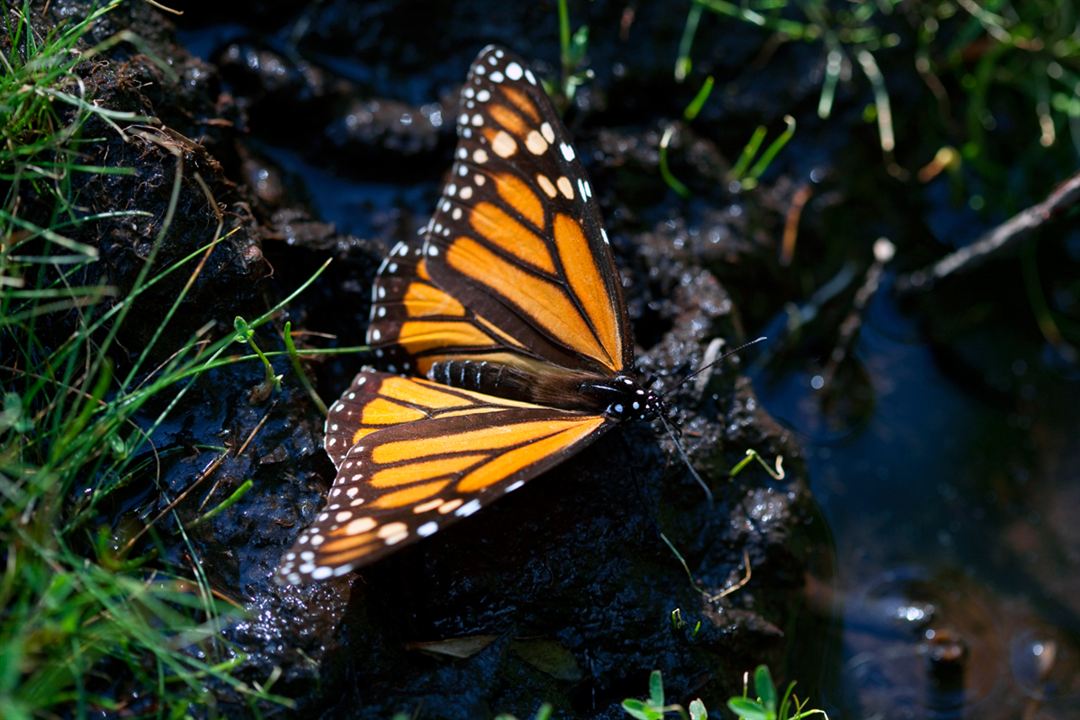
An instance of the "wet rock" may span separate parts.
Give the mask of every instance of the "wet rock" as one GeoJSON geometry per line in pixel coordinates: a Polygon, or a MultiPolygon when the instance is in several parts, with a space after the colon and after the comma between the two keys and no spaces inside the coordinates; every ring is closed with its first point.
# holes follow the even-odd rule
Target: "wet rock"
{"type": "Polygon", "coordinates": [[[241,171],[245,183],[254,197],[255,202],[252,207],[262,214],[271,214],[282,207],[290,199],[285,185],[286,181],[281,170],[274,164],[266,159],[241,147],[240,151],[241,161],[241,171]]]}
{"type": "Polygon", "coordinates": [[[325,98],[332,89],[327,87],[328,81],[326,74],[317,66],[253,41],[233,41],[215,53],[213,60],[223,76],[232,86],[245,103],[256,104],[260,103],[298,105],[306,110],[311,103],[325,98]]]}
{"type": "Polygon", "coordinates": [[[253,39],[231,41],[212,54],[249,117],[252,130],[263,138],[294,147],[343,174],[397,179],[414,167],[430,164],[433,150],[448,150],[453,134],[454,100],[446,108],[442,102],[430,102],[415,106],[392,98],[372,97],[369,84],[336,75],[298,57],[296,53],[279,51],[253,39]]]}
{"type": "Polygon", "coordinates": [[[922,717],[929,713],[954,716],[965,708],[979,708],[986,716],[1005,718],[1036,711],[1052,715],[1071,704],[1080,688],[1076,679],[1075,659],[1060,656],[1056,651],[1062,640],[1062,634],[1015,600],[993,597],[989,588],[959,568],[933,578],[907,567],[833,601],[846,603],[845,615],[851,618],[851,630],[844,635],[851,653],[843,671],[864,681],[857,700],[862,713],[889,712],[902,717],[922,717]],[[926,606],[933,609],[932,615],[921,613],[926,606]]]}
{"type": "Polygon", "coordinates": [[[250,38],[230,42],[213,52],[212,59],[249,117],[252,129],[263,136],[283,139],[305,137],[321,128],[332,114],[334,107],[350,94],[351,84],[343,80],[330,78],[317,66],[296,58],[295,54],[284,53],[250,38]]]}
{"type": "Polygon", "coordinates": [[[403,167],[415,163],[418,155],[422,162],[430,163],[430,154],[441,142],[440,130],[446,122],[442,119],[447,113],[439,106],[428,105],[417,109],[396,101],[373,99],[351,103],[342,114],[325,128],[324,139],[328,153],[337,158],[337,162],[371,164],[381,168],[384,177],[397,177],[403,167]]]}

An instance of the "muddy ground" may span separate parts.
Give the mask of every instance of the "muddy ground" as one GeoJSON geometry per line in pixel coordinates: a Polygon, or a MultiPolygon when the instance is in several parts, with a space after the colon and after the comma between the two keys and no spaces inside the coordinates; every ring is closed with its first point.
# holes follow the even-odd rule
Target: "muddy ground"
{"type": "MultiPolygon", "coordinates": [[[[273,691],[295,699],[301,712],[329,717],[388,717],[398,711],[434,718],[477,718],[504,711],[527,717],[542,700],[555,704],[557,717],[622,718],[621,699],[644,694],[650,670],[662,669],[669,698],[683,702],[700,695],[714,709],[739,690],[742,672],[764,661],[779,670],[792,645],[821,643],[813,631],[791,632],[802,594],[808,548],[817,543],[798,442],[762,410],[736,356],[673,395],[689,455],[718,495],[710,505],[662,433],[650,426],[625,427],[476,517],[352,576],[309,588],[277,588],[269,578],[281,555],[319,510],[334,470],[321,448],[322,416],[284,362],[284,388],[267,394],[257,363],[215,371],[201,381],[155,438],[162,475],[130,484],[104,512],[102,522],[121,529],[150,519],[195,481],[212,486],[218,502],[249,477],[255,486],[238,504],[192,531],[198,559],[216,590],[244,605],[249,615],[225,630],[230,652],[247,657],[238,674],[256,682],[282,671],[273,691]],[[786,478],[775,481],[754,465],[729,481],[727,471],[749,450],[784,459],[786,478]],[[749,584],[719,600],[707,599],[742,577],[744,554],[754,571],[749,584]],[[237,449],[208,479],[200,475],[221,445],[237,449]],[[682,552],[696,580],[692,583],[660,533],[682,552]],[[672,627],[676,607],[689,627],[672,627]]],[[[549,78],[559,77],[557,16],[554,4],[326,2],[298,10],[283,2],[192,3],[178,20],[136,1],[107,16],[94,31],[97,40],[131,29],[143,44],[122,43],[81,72],[89,93],[106,107],[137,110],[152,118],[120,136],[104,127],[87,131],[105,138],[88,162],[136,168],[134,176],[86,176],[78,193],[86,210],[141,209],[154,214],[145,220],[96,223],[85,238],[103,253],[94,278],[127,288],[148,259],[160,268],[209,242],[220,227],[233,233],[214,249],[161,347],[176,347],[209,322],[212,336],[229,332],[237,315],[253,317],[304,281],[329,257],[331,268],[284,312],[302,348],[361,345],[373,273],[387,248],[425,224],[452,158],[456,92],[475,53],[490,41],[509,45],[549,78]],[[176,172],[183,173],[177,210],[156,250],[176,172]]],[[[763,32],[737,31],[706,14],[695,42],[693,80],[676,84],[671,75],[685,15],[665,5],[596,2],[574,9],[574,24],[589,24],[588,65],[592,72],[564,116],[599,198],[623,277],[643,373],[669,388],[699,364],[714,337],[731,346],[744,340],[741,316],[762,318],[805,290],[776,260],[786,217],[800,188],[814,191],[801,219],[802,242],[827,263],[835,251],[822,240],[840,223],[866,236],[906,227],[911,259],[928,255],[919,227],[904,226],[902,202],[883,207],[873,185],[886,176],[845,180],[844,169],[875,153],[876,130],[862,119],[866,90],[843,82],[829,123],[813,114],[825,65],[820,48],[807,44],[771,45],[763,32]],[[757,123],[779,132],[785,113],[797,113],[800,131],[757,189],[745,193],[729,183],[728,171],[757,123]],[[683,200],[660,178],[657,143],[666,127],[674,127],[670,165],[693,193],[683,200]],[[693,124],[679,119],[705,74],[715,75],[718,89],[693,124]]],[[[304,362],[322,399],[332,401],[368,357],[349,353],[304,362]]],[[[121,328],[125,348],[136,348],[157,328],[157,308],[176,294],[186,276],[154,288],[121,328]]],[[[194,561],[169,525],[154,532],[164,562],[187,573],[194,561]]],[[[926,92],[909,71],[889,87],[898,106],[926,92]]],[[[53,1],[47,11],[53,20],[86,11],[84,3],[53,1]]],[[[240,712],[241,700],[219,686],[221,711],[240,712]]],[[[182,518],[196,517],[202,490],[179,507],[182,518]]],[[[141,695],[120,680],[112,689],[118,697],[141,695]]],[[[280,336],[263,331],[259,343],[277,350],[280,336]]],[[[869,242],[854,260],[870,264],[869,242]]]]}

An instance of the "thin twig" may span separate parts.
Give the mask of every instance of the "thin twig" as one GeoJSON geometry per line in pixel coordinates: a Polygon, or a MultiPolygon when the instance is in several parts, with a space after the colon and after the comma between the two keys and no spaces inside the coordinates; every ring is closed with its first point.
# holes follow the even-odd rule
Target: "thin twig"
{"type": "Polygon", "coordinates": [[[879,238],[874,244],[874,260],[864,275],[863,282],[854,295],[850,312],[841,323],[836,343],[830,354],[828,362],[822,373],[825,386],[831,386],[834,378],[842,365],[853,349],[867,309],[871,300],[879,288],[885,267],[895,255],[895,245],[886,238],[879,238]]]}
{"type": "Polygon", "coordinates": [[[1057,187],[1041,202],[1024,210],[982,236],[979,240],[948,255],[930,266],[901,277],[897,280],[896,287],[900,293],[928,290],[942,280],[956,273],[969,271],[988,259],[1009,248],[1025,238],[1032,232],[1067,210],[1080,200],[1080,171],[1057,187]]]}
{"type": "MultiPolygon", "coordinates": [[[[276,405],[276,400],[258,422],[238,449],[234,452],[234,457],[241,457],[255,437],[265,425],[269,418],[270,414],[276,405]]],[[[198,507],[198,511],[202,512],[209,500],[216,492],[221,482],[222,478],[218,477],[198,507]]]]}
{"type": "Polygon", "coordinates": [[[727,587],[722,591],[714,595],[706,596],[710,602],[715,602],[733,593],[746,586],[750,581],[752,577],[752,569],[748,552],[744,547],[743,552],[743,563],[745,570],[743,577],[736,583],[727,587]]]}
{"type": "Polygon", "coordinates": [[[804,183],[795,192],[785,219],[779,263],[784,267],[788,267],[792,262],[795,252],[799,223],[804,207],[813,195],[813,186],[809,183],[804,183]]]}
{"type": "Polygon", "coordinates": [[[122,556],[131,550],[137,541],[168,513],[172,511],[195,489],[208,477],[213,474],[229,455],[229,451],[227,450],[214,458],[203,470],[193,482],[151,520],[142,527],[124,546],[118,554],[122,556]]]}

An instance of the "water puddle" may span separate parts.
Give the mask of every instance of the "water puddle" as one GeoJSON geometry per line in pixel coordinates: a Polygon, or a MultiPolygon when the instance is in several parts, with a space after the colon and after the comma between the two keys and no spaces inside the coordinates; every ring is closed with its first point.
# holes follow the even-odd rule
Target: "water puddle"
{"type": "MultiPolygon", "coordinates": [[[[790,637],[793,676],[812,683],[833,717],[930,718],[1050,718],[1072,714],[1080,697],[1080,604],[1077,600],[1080,535],[1068,509],[1080,507],[1075,479],[1080,471],[1080,455],[1071,442],[1080,417],[1075,388],[1059,379],[1052,368],[1015,364],[1016,379],[1040,400],[1010,408],[956,382],[911,322],[884,293],[874,301],[854,352],[862,373],[851,373],[843,392],[863,398],[861,403],[846,397],[841,418],[812,373],[772,375],[759,370],[754,382],[765,407],[800,436],[806,452],[812,490],[831,541],[808,585],[806,625],[825,623],[825,642],[815,648],[790,637]]],[[[1000,354],[1021,353],[1015,347],[998,346],[1000,354]]]]}

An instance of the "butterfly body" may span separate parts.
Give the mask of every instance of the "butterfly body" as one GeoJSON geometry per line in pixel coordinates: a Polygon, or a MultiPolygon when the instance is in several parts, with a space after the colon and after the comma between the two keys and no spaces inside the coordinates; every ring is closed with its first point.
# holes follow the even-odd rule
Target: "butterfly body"
{"type": "Polygon", "coordinates": [[[341,575],[439,530],[526,483],[580,450],[621,421],[652,418],[665,412],[663,401],[635,378],[630,324],[618,274],[591,187],[554,108],[530,68],[507,50],[489,45],[475,59],[461,93],[455,161],[435,213],[416,241],[394,245],[376,275],[367,340],[382,371],[364,369],[327,413],[325,449],[338,470],[325,507],[286,555],[278,571],[279,581],[298,583],[341,575]]]}
{"type": "Polygon", "coordinates": [[[576,371],[559,367],[541,368],[535,373],[524,372],[519,366],[481,360],[466,359],[434,362],[427,374],[428,379],[453,387],[569,410],[601,414],[616,421],[650,419],[663,412],[664,403],[658,395],[642,386],[636,378],[628,374],[608,375],[576,371]]]}

